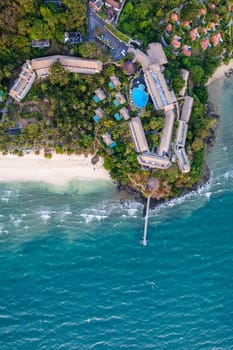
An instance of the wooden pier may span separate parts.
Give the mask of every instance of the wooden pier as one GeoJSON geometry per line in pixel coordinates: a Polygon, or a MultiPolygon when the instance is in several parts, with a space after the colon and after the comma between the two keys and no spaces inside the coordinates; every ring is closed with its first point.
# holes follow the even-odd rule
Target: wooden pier
{"type": "Polygon", "coordinates": [[[150,203],[150,197],[149,195],[147,199],[146,212],[145,216],[144,231],[143,238],[141,242],[145,247],[147,244],[147,236],[148,220],[149,213],[150,203]]]}

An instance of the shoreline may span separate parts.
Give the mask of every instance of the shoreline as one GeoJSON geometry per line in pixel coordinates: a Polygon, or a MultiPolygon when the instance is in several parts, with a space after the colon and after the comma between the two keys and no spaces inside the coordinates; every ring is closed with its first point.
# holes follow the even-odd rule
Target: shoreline
{"type": "Polygon", "coordinates": [[[92,162],[93,155],[69,155],[52,153],[52,159],[45,158],[42,152],[38,155],[34,154],[33,152],[30,152],[21,157],[12,154],[4,155],[0,154],[0,183],[17,182],[41,182],[58,185],[64,185],[74,180],[101,180],[112,181],[112,180],[108,172],[103,166],[103,160],[101,157],[95,165],[92,162]]]}
{"type": "Polygon", "coordinates": [[[208,80],[206,84],[205,85],[207,89],[209,85],[210,85],[218,80],[223,78],[226,77],[226,73],[230,72],[229,71],[229,70],[233,70],[233,60],[232,58],[228,64],[222,64],[216,69],[214,73],[208,80]]]}

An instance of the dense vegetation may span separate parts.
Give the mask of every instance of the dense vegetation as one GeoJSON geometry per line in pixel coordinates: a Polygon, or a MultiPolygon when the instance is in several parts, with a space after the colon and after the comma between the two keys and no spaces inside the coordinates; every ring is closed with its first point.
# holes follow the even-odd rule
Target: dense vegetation
{"type": "Polygon", "coordinates": [[[56,53],[65,49],[62,45],[64,41],[64,31],[80,31],[84,36],[86,32],[86,4],[85,0],[62,0],[62,6],[57,6],[52,3],[45,5],[43,0],[0,0],[0,87],[8,85],[9,80],[12,76],[12,71],[23,63],[26,59],[39,56],[46,54],[56,53]],[[42,39],[48,39],[52,41],[52,47],[48,50],[33,49],[31,46],[31,40],[39,40],[42,39]]]}

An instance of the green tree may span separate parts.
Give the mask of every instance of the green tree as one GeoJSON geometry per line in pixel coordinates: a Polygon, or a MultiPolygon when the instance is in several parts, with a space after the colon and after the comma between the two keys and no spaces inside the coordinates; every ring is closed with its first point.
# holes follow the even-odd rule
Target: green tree
{"type": "Polygon", "coordinates": [[[59,85],[60,87],[64,86],[68,84],[69,78],[68,72],[64,69],[60,62],[57,61],[57,62],[53,64],[50,68],[50,72],[49,79],[52,85],[59,85]]]}

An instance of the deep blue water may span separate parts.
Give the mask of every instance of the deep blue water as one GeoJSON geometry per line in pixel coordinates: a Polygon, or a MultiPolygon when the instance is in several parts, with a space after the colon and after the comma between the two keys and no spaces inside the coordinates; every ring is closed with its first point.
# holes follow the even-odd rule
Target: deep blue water
{"type": "Polygon", "coordinates": [[[212,173],[210,182],[198,191],[162,206],[151,212],[148,234],[148,244],[146,248],[139,244],[143,230],[142,205],[131,202],[121,203],[114,189],[109,183],[73,183],[69,188],[61,190],[37,184],[19,185],[1,184],[0,190],[0,350],[8,350],[113,349],[216,349],[233,349],[233,151],[233,125],[232,104],[233,80],[210,87],[214,102],[222,116],[217,142],[208,159],[212,173]]]}

